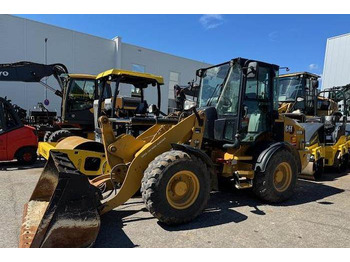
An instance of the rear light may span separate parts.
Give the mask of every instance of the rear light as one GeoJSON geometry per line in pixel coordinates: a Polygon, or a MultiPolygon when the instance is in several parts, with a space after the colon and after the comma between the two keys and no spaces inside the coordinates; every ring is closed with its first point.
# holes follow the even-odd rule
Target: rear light
{"type": "Polygon", "coordinates": [[[291,144],[294,146],[298,145],[297,144],[297,138],[294,134],[292,137],[291,135],[291,144]]]}

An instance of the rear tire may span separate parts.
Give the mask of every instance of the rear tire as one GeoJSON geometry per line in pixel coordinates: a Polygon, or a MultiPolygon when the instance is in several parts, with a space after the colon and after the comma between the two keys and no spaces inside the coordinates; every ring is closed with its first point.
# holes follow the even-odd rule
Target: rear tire
{"type": "Polygon", "coordinates": [[[319,159],[317,163],[315,163],[316,167],[315,165],[315,172],[313,176],[316,181],[321,180],[322,176],[323,176],[324,170],[323,159],[319,159]]]}
{"type": "Polygon", "coordinates": [[[166,224],[171,225],[186,223],[192,220],[200,214],[206,206],[208,200],[210,195],[210,174],[206,165],[201,159],[181,151],[174,150],[163,153],[153,160],[145,171],[142,181],[141,190],[143,200],[149,212],[160,221],[166,224]]]}
{"type": "Polygon", "coordinates": [[[348,166],[349,160],[349,154],[344,154],[340,160],[339,159],[340,164],[339,162],[338,172],[342,172],[341,173],[346,171],[348,166]]]}
{"type": "Polygon", "coordinates": [[[52,133],[49,138],[48,141],[49,142],[58,142],[63,139],[67,137],[73,136],[73,134],[68,130],[61,129],[63,130],[58,130],[52,133]]]}
{"type": "Polygon", "coordinates": [[[297,164],[295,158],[288,150],[282,149],[273,154],[268,163],[265,172],[261,172],[255,175],[254,180],[253,188],[253,192],[260,198],[266,201],[274,203],[285,201],[293,195],[297,179],[298,171],[297,164]]]}
{"type": "Polygon", "coordinates": [[[51,137],[52,132],[50,131],[46,131],[44,135],[43,140],[44,142],[48,142],[49,140],[50,135],[51,137]]]}
{"type": "Polygon", "coordinates": [[[20,148],[16,155],[16,157],[18,161],[21,165],[30,165],[35,163],[37,159],[37,157],[36,148],[29,147],[20,148]]]}

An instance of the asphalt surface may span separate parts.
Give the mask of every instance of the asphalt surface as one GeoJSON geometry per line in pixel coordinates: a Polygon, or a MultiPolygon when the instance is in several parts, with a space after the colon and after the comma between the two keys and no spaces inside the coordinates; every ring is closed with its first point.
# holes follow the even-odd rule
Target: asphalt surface
{"type": "MultiPolygon", "coordinates": [[[[204,213],[191,223],[175,227],[169,227],[161,225],[145,209],[141,198],[133,198],[124,205],[102,217],[101,228],[95,247],[350,247],[350,174],[326,174],[322,182],[299,180],[294,198],[280,205],[267,205],[258,200],[250,190],[213,193],[207,208],[204,213]]],[[[0,163],[0,247],[17,247],[22,216],[23,206],[30,196],[42,170],[43,162],[39,162],[33,167],[20,167],[14,162],[9,163],[0,163]]]]}

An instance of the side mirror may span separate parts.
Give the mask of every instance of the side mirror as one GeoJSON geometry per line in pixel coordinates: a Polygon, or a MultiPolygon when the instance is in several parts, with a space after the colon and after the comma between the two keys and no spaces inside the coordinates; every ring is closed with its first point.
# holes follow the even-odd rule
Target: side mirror
{"type": "Polygon", "coordinates": [[[256,78],[258,71],[258,62],[249,62],[247,69],[247,79],[252,79],[256,78]]]}
{"type": "Polygon", "coordinates": [[[316,89],[319,87],[319,83],[318,80],[313,80],[312,82],[312,86],[315,90],[316,89]]]}
{"type": "Polygon", "coordinates": [[[302,97],[297,97],[297,102],[303,102],[304,100],[304,98],[302,97]]]}
{"type": "Polygon", "coordinates": [[[203,76],[203,71],[204,70],[200,69],[196,71],[196,76],[201,77],[203,76]]]}

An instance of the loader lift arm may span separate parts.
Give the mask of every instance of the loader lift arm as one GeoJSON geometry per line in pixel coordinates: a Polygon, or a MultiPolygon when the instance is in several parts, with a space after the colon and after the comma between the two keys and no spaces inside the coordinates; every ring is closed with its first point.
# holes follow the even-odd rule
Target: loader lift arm
{"type": "Polygon", "coordinates": [[[36,82],[41,84],[48,89],[58,96],[62,97],[63,84],[60,78],[60,74],[68,74],[68,70],[65,65],[57,63],[48,65],[31,62],[25,61],[13,63],[4,64],[0,64],[0,81],[6,81],[29,82],[36,82]],[[43,81],[43,78],[51,76],[52,74],[57,81],[61,89],[62,90],[58,90],[50,86],[43,81]]]}

